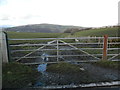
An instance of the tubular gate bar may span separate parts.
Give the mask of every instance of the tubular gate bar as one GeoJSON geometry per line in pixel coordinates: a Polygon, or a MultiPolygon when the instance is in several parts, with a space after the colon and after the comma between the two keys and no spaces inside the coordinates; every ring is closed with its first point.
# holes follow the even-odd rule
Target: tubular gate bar
{"type": "MultiPolygon", "coordinates": [[[[50,55],[45,57],[56,57],[56,61],[53,62],[58,62],[59,60],[59,58],[64,57],[77,57],[88,56],[92,57],[97,61],[102,59],[102,57],[100,58],[97,56],[102,56],[103,54],[102,55],[103,47],[103,41],[104,37],[78,37],[76,38],[38,38],[16,39],[8,39],[9,41],[13,40],[18,41],[22,41],[33,40],[31,41],[38,40],[49,40],[49,42],[41,43],[33,43],[35,44],[30,43],[12,44],[8,45],[12,48],[17,47],[33,47],[33,46],[37,48],[29,49],[16,49],[12,50],[11,48],[11,54],[17,52],[28,52],[27,54],[21,57],[13,57],[13,59],[18,59],[15,61],[20,61],[21,59],[30,58],[39,58],[42,56],[29,56],[32,54],[38,51],[52,51],[56,50],[56,55],[50,55]],[[69,50],[73,50],[74,51],[76,50],[80,52],[84,53],[84,55],[79,54],[77,55],[62,55],[58,53],[61,51],[69,52],[69,50]],[[94,53],[94,54],[87,51],[88,50],[101,50],[101,53],[94,53]],[[46,49],[46,46],[55,46],[55,49],[46,49]],[[67,42],[63,40],[74,40],[71,42],[67,42]],[[69,47],[71,48],[60,48],[61,46],[69,47]],[[74,41],[77,39],[79,41],[74,41]],[[87,42],[85,41],[83,40],[87,40],[87,42]],[[100,47],[97,46],[101,45],[100,46],[100,47]],[[83,46],[78,46],[81,45],[83,46]],[[94,40],[96,41],[93,41],[94,40]],[[85,46],[87,47],[84,47],[85,46]]],[[[107,56],[111,56],[113,57],[109,57],[108,60],[120,60],[117,58],[118,59],[114,59],[120,55],[120,53],[114,52],[116,53],[109,53],[109,51],[115,50],[119,50],[120,48],[118,47],[119,44],[118,39],[120,39],[120,37],[108,37],[108,42],[107,46],[108,46],[107,50],[108,50],[107,56]],[[115,46],[114,47],[110,46],[113,45],[115,46]],[[114,45],[117,45],[117,46],[116,46],[114,45]]],[[[90,61],[89,59],[88,61],[90,61]]]]}
{"type": "MultiPolygon", "coordinates": [[[[10,38],[7,40],[57,40],[60,39],[58,40],[64,39],[62,40],[67,39],[103,39],[105,37],[77,37],[73,38],[33,38],[21,39],[10,39],[10,38]]],[[[108,39],[120,39],[120,37],[108,37],[108,39]]]]}

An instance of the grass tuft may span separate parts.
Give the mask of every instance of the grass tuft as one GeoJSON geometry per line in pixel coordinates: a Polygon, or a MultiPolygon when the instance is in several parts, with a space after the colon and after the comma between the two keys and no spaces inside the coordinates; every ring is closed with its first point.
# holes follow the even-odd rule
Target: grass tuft
{"type": "Polygon", "coordinates": [[[80,73],[81,72],[80,68],[81,67],[73,64],[62,62],[61,63],[49,65],[47,68],[47,72],[50,72],[62,74],[67,74],[80,73]]]}

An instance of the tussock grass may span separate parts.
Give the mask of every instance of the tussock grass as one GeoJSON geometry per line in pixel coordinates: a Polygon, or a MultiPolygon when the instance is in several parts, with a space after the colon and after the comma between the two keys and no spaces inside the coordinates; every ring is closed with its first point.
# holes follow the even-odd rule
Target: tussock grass
{"type": "Polygon", "coordinates": [[[3,79],[3,83],[1,84],[3,84],[3,88],[21,88],[25,87],[30,83],[34,83],[36,81],[36,77],[39,77],[37,76],[42,75],[38,72],[36,71],[38,70],[32,70],[34,69],[30,67],[19,63],[6,63],[8,64],[3,64],[3,75],[2,73],[3,78],[1,79],[3,79]]]}
{"type": "Polygon", "coordinates": [[[92,64],[99,66],[106,68],[110,68],[120,70],[120,61],[110,61],[106,60],[102,60],[94,63],[92,64]]]}
{"type": "Polygon", "coordinates": [[[50,72],[52,72],[62,74],[70,74],[83,72],[80,70],[80,66],[75,65],[73,64],[62,62],[61,63],[53,64],[52,64],[47,67],[47,71],[50,72]]]}

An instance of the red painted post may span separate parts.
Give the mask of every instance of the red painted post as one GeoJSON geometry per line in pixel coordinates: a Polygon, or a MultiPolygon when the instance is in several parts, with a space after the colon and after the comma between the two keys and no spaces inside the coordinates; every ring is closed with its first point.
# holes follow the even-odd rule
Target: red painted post
{"type": "Polygon", "coordinates": [[[104,35],[104,39],[103,48],[103,55],[102,60],[107,60],[107,52],[108,40],[108,35],[104,35]]]}

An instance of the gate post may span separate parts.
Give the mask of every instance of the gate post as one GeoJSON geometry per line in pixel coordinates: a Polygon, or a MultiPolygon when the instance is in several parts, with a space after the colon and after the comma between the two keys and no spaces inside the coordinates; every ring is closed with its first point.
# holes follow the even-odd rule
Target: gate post
{"type": "Polygon", "coordinates": [[[104,35],[104,39],[103,46],[103,55],[102,60],[107,60],[107,52],[108,40],[108,35],[104,35]]]}
{"type": "Polygon", "coordinates": [[[6,34],[4,32],[3,33],[1,29],[0,34],[0,39],[1,43],[0,41],[1,50],[2,62],[4,63],[8,63],[8,48],[6,34]]]}

